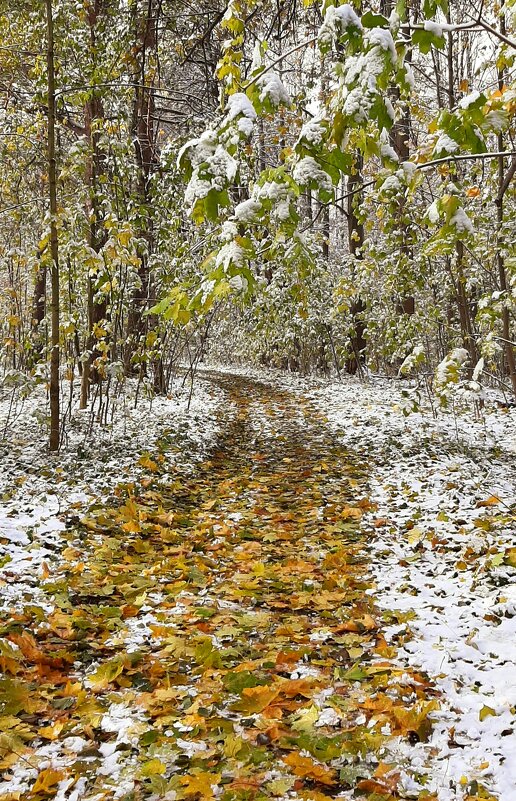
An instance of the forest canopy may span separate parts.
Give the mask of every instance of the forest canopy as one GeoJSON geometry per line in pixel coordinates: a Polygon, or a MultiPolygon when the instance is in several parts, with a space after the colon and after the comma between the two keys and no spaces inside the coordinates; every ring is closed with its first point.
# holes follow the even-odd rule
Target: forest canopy
{"type": "Polygon", "coordinates": [[[0,212],[0,261],[3,382],[27,392],[42,382],[50,387],[50,449],[58,450],[68,398],[79,384],[81,408],[97,403],[100,410],[109,388],[135,376],[148,392],[165,393],[178,363],[194,365],[205,352],[225,361],[246,361],[302,372],[361,374],[371,370],[394,376],[419,375],[436,399],[446,405],[453,388],[480,398],[486,383],[516,395],[515,331],[516,267],[514,231],[516,3],[432,0],[349,4],[315,0],[145,0],[70,0],[35,2],[1,2],[2,46],[0,50],[2,197],[0,212]]]}

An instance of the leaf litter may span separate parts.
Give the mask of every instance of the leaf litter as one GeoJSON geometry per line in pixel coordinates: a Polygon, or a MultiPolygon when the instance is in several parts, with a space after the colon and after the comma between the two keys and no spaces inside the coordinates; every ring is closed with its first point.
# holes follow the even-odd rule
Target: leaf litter
{"type": "Polygon", "coordinates": [[[329,797],[369,799],[438,798],[411,777],[408,757],[393,756],[392,742],[412,744],[428,740],[440,698],[426,674],[397,660],[398,647],[388,643],[383,630],[410,620],[411,613],[380,610],[373,597],[363,522],[375,509],[369,498],[366,463],[343,446],[311,401],[247,378],[211,376],[227,394],[219,440],[194,472],[167,458],[171,443],[165,438],[140,459],[140,477],[118,485],[111,503],[94,503],[78,524],[74,509],[62,531],[62,560],[42,565],[39,595],[2,612],[0,660],[4,676],[0,682],[2,801],[134,799],[223,799],[227,801],[282,798],[322,800],[329,797]]]}

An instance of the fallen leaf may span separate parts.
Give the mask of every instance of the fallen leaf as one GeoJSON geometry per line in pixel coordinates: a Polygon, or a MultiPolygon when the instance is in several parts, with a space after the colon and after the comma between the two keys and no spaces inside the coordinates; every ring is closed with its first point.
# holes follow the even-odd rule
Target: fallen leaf
{"type": "Polygon", "coordinates": [[[291,768],[295,775],[304,779],[306,778],[327,786],[334,786],[336,783],[336,775],[335,771],[318,764],[308,757],[305,757],[296,752],[292,752],[283,758],[283,761],[291,768]]]}

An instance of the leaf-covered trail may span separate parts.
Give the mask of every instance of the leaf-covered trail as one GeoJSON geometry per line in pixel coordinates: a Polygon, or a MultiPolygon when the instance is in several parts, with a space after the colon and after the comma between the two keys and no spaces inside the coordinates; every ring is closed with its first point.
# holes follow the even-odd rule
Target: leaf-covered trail
{"type": "Polygon", "coordinates": [[[395,613],[377,613],[371,591],[361,518],[368,505],[365,470],[334,438],[315,407],[297,397],[247,379],[212,377],[229,393],[223,432],[215,451],[194,473],[167,464],[168,439],[164,435],[159,452],[141,460],[148,473],[139,483],[121,486],[112,508],[93,508],[81,524],[72,524],[59,574],[45,566],[42,586],[48,597],[48,609],[26,603],[23,613],[2,621],[1,663],[6,677],[0,683],[2,710],[2,801],[133,799],[239,799],[351,797],[365,799],[400,798],[411,781],[386,747],[393,736],[419,740],[428,736],[428,715],[437,703],[426,679],[391,662],[395,653],[382,636],[381,626],[398,622],[395,613]]]}

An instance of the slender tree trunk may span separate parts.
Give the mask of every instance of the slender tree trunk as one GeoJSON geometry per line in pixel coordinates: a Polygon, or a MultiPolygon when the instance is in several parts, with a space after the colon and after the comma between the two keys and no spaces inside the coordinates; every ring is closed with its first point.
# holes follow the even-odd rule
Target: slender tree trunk
{"type": "MultiPolygon", "coordinates": [[[[401,260],[400,264],[405,268],[401,276],[401,284],[402,296],[397,305],[397,314],[402,315],[411,315],[415,313],[415,299],[410,289],[410,276],[413,259],[413,251],[409,238],[409,226],[406,215],[406,204],[405,199],[401,198],[399,204],[399,223],[401,260]]],[[[409,102],[404,102],[401,117],[396,121],[391,130],[390,137],[392,146],[401,162],[408,161],[410,157],[410,151],[409,140],[412,122],[409,102]]],[[[383,15],[389,16],[393,9],[393,0],[383,0],[381,6],[383,15]]],[[[394,105],[400,101],[400,91],[398,86],[391,86],[389,93],[394,105]]],[[[405,20],[409,21],[412,3],[408,2],[405,20]]],[[[412,51],[408,50],[405,60],[409,65],[412,60],[412,51]]],[[[417,22],[417,8],[414,17],[414,22],[417,22]]]]}
{"type": "MultiPolygon", "coordinates": [[[[90,150],[86,172],[86,180],[90,198],[87,210],[87,215],[90,221],[88,235],[88,243],[95,252],[100,253],[107,238],[102,222],[103,213],[99,197],[99,179],[103,172],[103,157],[101,153],[99,123],[105,115],[101,98],[93,90],[85,106],[85,128],[90,150]]],[[[88,276],[88,332],[87,344],[88,356],[84,363],[81,384],[80,408],[85,409],[88,402],[91,384],[99,384],[102,380],[102,372],[95,367],[95,362],[102,355],[96,347],[97,339],[95,332],[97,326],[107,317],[107,303],[105,299],[98,303],[95,296],[95,278],[88,276]]],[[[100,16],[105,12],[104,0],[96,0],[88,9],[88,20],[90,32],[90,46],[92,65],[96,68],[97,56],[97,39],[96,30],[100,16]]]]}
{"type": "MultiPolygon", "coordinates": [[[[496,200],[497,230],[497,242],[496,259],[500,289],[504,297],[504,303],[502,311],[502,327],[503,347],[507,371],[510,378],[514,396],[516,397],[516,363],[514,347],[512,343],[510,310],[507,305],[508,286],[503,247],[504,197],[510,183],[516,172],[516,158],[513,159],[507,172],[505,168],[505,160],[502,155],[498,160],[498,188],[496,200]]],[[[505,78],[504,69],[498,71],[498,80],[499,90],[503,90],[505,78]]],[[[498,151],[503,153],[505,144],[504,136],[501,132],[498,136],[498,151]]],[[[502,34],[506,34],[505,15],[501,13],[500,28],[502,34]]]]}
{"type": "Polygon", "coordinates": [[[468,370],[470,376],[479,358],[473,320],[471,313],[471,305],[468,296],[466,286],[466,277],[464,273],[464,245],[461,240],[456,243],[456,251],[457,297],[463,344],[469,355],[470,363],[468,370]]]}
{"type": "Polygon", "coordinates": [[[60,443],[60,392],[59,379],[60,357],[60,340],[59,255],[57,220],[56,136],[56,100],[55,77],[54,38],[54,26],[52,0],[46,0],[47,32],[47,81],[48,123],[47,141],[49,184],[50,226],[51,276],[51,355],[50,388],[50,434],[49,445],[50,451],[58,451],[60,443]]]}
{"type": "MultiPolygon", "coordinates": [[[[354,332],[351,338],[351,344],[352,352],[346,363],[346,372],[353,375],[357,373],[364,362],[365,352],[367,343],[365,337],[365,323],[363,317],[365,310],[365,305],[362,299],[358,294],[351,306],[350,311],[352,316],[354,332]]],[[[353,260],[359,260],[363,259],[364,228],[358,217],[356,205],[358,193],[349,195],[347,214],[349,251],[353,260]]],[[[357,152],[356,157],[356,167],[353,173],[348,177],[348,193],[353,193],[363,183],[362,170],[362,156],[357,152]]]]}
{"type": "MultiPolygon", "coordinates": [[[[97,347],[96,327],[107,317],[107,304],[105,300],[97,302],[95,296],[95,279],[88,275],[87,291],[88,295],[88,328],[89,332],[87,342],[88,355],[84,363],[81,384],[80,409],[86,409],[89,397],[91,384],[99,384],[102,380],[102,372],[95,366],[95,362],[101,355],[97,347]]],[[[88,242],[91,248],[97,252],[101,250],[105,240],[105,233],[99,229],[98,204],[95,198],[92,202],[91,220],[88,236],[88,242]]],[[[95,151],[91,159],[95,162],[96,156],[95,151]]],[[[95,187],[92,182],[92,192],[95,193],[95,187]]]]}
{"type": "Polygon", "coordinates": [[[32,304],[31,325],[31,338],[30,355],[29,359],[31,366],[39,362],[42,356],[44,340],[41,335],[41,325],[45,318],[46,310],[46,300],[47,268],[45,262],[42,257],[41,251],[38,251],[38,260],[32,304]]]}
{"type": "MultiPolygon", "coordinates": [[[[470,377],[479,358],[474,321],[472,314],[472,305],[468,296],[464,266],[464,243],[459,240],[455,244],[456,262],[456,288],[463,346],[469,355],[468,373],[470,377]]],[[[455,81],[454,42],[453,38],[456,33],[449,31],[448,36],[447,58],[448,76],[448,104],[450,111],[455,106],[455,81]]],[[[447,23],[451,24],[451,16],[448,10],[447,15],[447,23]]]]}
{"type": "MultiPolygon", "coordinates": [[[[158,22],[160,5],[152,0],[147,0],[147,8],[143,17],[135,7],[135,47],[137,54],[135,77],[136,88],[133,110],[133,132],[136,160],[138,168],[137,189],[141,205],[146,211],[146,217],[143,221],[141,235],[147,244],[140,254],[139,287],[134,291],[128,316],[126,342],[124,360],[126,372],[131,372],[131,361],[139,346],[147,330],[157,328],[157,319],[154,315],[145,319],[144,314],[155,293],[153,277],[149,264],[150,259],[155,248],[155,234],[151,203],[151,181],[157,167],[155,116],[155,90],[153,84],[155,77],[148,68],[148,61],[151,56],[156,57],[158,42],[158,22]]],[[[155,390],[160,393],[164,391],[164,372],[161,358],[156,358],[152,365],[155,390]]]]}

